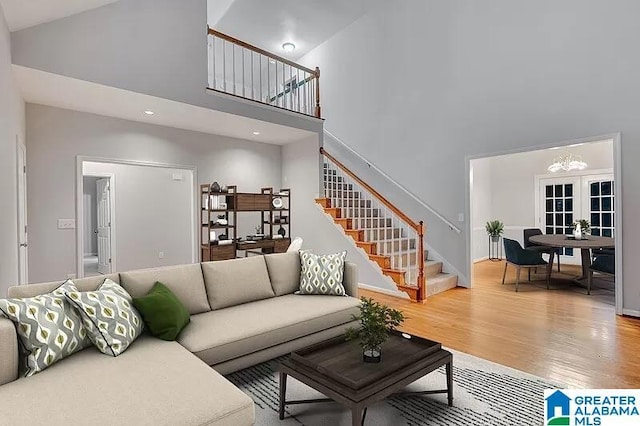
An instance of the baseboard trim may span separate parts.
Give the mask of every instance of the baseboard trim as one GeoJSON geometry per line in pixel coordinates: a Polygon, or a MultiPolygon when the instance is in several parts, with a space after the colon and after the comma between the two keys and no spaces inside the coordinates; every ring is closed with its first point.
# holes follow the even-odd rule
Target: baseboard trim
{"type": "Polygon", "coordinates": [[[626,315],[636,317],[640,317],[640,310],[624,309],[622,311],[623,316],[624,315],[626,315]]]}
{"type": "Polygon", "coordinates": [[[380,293],[409,300],[410,299],[407,293],[399,291],[395,291],[391,289],[387,289],[375,286],[359,283],[358,287],[366,290],[380,293]]]}

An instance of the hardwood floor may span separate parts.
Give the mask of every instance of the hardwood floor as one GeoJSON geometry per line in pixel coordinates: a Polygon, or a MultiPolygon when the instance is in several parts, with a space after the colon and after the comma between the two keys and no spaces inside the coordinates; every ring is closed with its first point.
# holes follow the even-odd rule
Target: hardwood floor
{"type": "MultiPolygon", "coordinates": [[[[542,377],[560,385],[576,388],[640,388],[640,320],[616,315],[607,290],[597,290],[588,297],[584,289],[552,281],[552,290],[547,290],[542,276],[538,276],[539,281],[527,282],[524,271],[519,293],[514,292],[515,271],[508,267],[506,285],[501,285],[504,262],[486,262],[475,264],[474,289],[458,288],[430,297],[423,305],[363,289],[360,294],[404,311],[408,318],[403,328],[406,332],[441,342],[445,346],[542,377]]],[[[563,272],[571,267],[563,265],[563,272]]]]}

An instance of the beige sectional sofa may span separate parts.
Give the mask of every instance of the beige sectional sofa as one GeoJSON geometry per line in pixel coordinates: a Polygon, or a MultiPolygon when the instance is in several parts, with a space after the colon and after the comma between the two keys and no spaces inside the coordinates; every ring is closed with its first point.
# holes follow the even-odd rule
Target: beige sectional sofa
{"type": "MultiPolygon", "coordinates": [[[[353,325],[352,314],[358,314],[356,265],[346,262],[343,284],[349,297],[296,295],[300,272],[300,262],[298,253],[285,253],[227,261],[165,267],[73,280],[80,291],[95,290],[106,277],[119,283],[134,297],[146,294],[156,281],[161,281],[173,291],[191,313],[191,322],[183,331],[176,342],[167,342],[143,335],[126,352],[115,358],[104,355],[92,347],[63,360],[44,371],[29,378],[18,378],[18,341],[13,323],[0,317],[0,424],[99,425],[251,425],[254,421],[254,406],[252,400],[222,376],[302,347],[342,334],[346,328],[353,325]]],[[[9,288],[9,297],[30,297],[50,292],[62,283],[53,282],[9,288]]]]}

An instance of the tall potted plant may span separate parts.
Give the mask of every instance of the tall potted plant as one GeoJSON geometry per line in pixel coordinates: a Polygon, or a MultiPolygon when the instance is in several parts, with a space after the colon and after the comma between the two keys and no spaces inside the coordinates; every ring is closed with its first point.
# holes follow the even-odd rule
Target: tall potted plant
{"type": "Polygon", "coordinates": [[[490,237],[492,242],[498,242],[499,238],[504,232],[504,225],[501,221],[497,220],[492,220],[487,222],[485,228],[487,233],[490,237]]]}
{"type": "Polygon", "coordinates": [[[376,302],[373,299],[361,297],[360,316],[352,315],[352,318],[360,322],[360,328],[350,328],[346,330],[347,339],[351,340],[358,339],[363,351],[363,358],[364,362],[376,363],[381,361],[382,346],[391,332],[404,322],[405,317],[403,312],[389,307],[376,302]]]}

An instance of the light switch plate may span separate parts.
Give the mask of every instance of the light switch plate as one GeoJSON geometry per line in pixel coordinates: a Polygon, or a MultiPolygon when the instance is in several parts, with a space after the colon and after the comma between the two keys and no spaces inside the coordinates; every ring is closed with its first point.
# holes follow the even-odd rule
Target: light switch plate
{"type": "Polygon", "coordinates": [[[173,173],[172,176],[173,181],[182,181],[183,179],[183,174],[181,173],[173,173]]]}
{"type": "Polygon", "coordinates": [[[75,229],[76,227],[76,223],[75,219],[58,219],[58,229],[75,229]]]}
{"type": "Polygon", "coordinates": [[[463,213],[459,213],[458,216],[458,221],[460,222],[464,222],[464,215],[463,213]]]}

